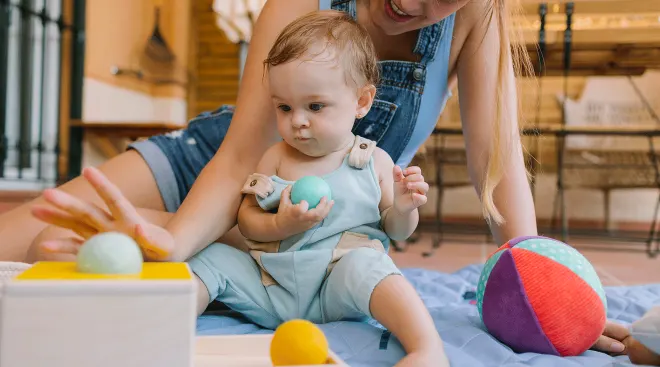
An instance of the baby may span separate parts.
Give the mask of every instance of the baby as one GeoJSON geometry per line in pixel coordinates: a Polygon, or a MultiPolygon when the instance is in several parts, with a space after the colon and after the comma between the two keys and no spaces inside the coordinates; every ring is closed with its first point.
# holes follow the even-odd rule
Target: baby
{"type": "Polygon", "coordinates": [[[310,13],[287,26],[276,41],[264,63],[277,119],[277,128],[283,140],[270,148],[263,156],[255,172],[247,180],[243,189],[245,196],[238,214],[238,226],[248,240],[249,254],[222,244],[211,245],[189,260],[190,266],[209,293],[201,295],[202,311],[210,300],[219,300],[261,326],[272,328],[289,319],[302,318],[318,323],[342,320],[361,320],[372,316],[397,337],[408,354],[399,364],[414,366],[448,366],[439,335],[424,304],[387,254],[391,239],[405,239],[413,233],[419,220],[418,207],[426,203],[428,187],[418,167],[403,170],[395,165],[388,154],[371,141],[352,133],[354,122],[367,114],[374,100],[378,75],[377,57],[369,35],[347,15],[332,11],[310,13]],[[320,177],[331,187],[331,200],[325,196],[313,209],[305,200],[294,205],[290,198],[292,184],[298,179],[312,175],[320,177]]]}
{"type": "Polygon", "coordinates": [[[649,365],[660,366],[660,305],[652,308],[639,320],[632,324],[631,335],[623,341],[626,346],[628,356],[633,363],[643,365],[649,365]]]}

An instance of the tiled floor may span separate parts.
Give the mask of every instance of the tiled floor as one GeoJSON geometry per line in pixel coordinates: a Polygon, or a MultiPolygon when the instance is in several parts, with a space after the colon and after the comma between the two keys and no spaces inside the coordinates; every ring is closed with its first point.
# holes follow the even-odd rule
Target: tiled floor
{"type": "MultiPolygon", "coordinates": [[[[609,244],[605,246],[595,246],[596,241],[570,241],[570,244],[580,251],[595,267],[604,285],[609,286],[631,285],[651,283],[660,283],[660,257],[652,259],[640,250],[641,246],[630,246],[630,250],[621,250],[622,246],[615,246],[618,244],[609,244]]],[[[391,251],[391,256],[400,268],[414,267],[430,269],[445,272],[452,272],[471,264],[482,263],[489,254],[497,248],[493,243],[486,243],[484,236],[463,236],[453,235],[441,245],[434,254],[425,258],[423,254],[431,249],[431,234],[423,234],[418,242],[407,246],[404,252],[391,251]]]]}

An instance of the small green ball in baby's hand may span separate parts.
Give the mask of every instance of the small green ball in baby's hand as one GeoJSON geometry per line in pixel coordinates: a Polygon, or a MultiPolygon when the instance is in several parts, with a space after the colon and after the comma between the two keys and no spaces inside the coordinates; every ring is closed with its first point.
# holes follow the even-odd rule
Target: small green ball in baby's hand
{"type": "Polygon", "coordinates": [[[307,202],[310,210],[316,207],[324,196],[326,197],[328,202],[332,200],[332,195],[330,187],[324,179],[316,176],[305,176],[295,182],[291,190],[291,200],[293,204],[298,204],[303,200],[307,202]]]}
{"type": "Polygon", "coordinates": [[[143,259],[141,250],[133,238],[121,233],[113,232],[107,232],[98,234],[88,239],[81,247],[77,255],[77,269],[79,272],[95,274],[138,274],[142,271],[143,259]]]}

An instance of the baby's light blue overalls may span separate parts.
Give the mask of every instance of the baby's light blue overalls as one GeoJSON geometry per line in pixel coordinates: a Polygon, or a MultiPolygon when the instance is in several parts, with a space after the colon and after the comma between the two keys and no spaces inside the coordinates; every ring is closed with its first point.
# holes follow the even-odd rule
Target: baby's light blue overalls
{"type": "MultiPolygon", "coordinates": [[[[318,323],[342,320],[359,320],[371,316],[369,305],[372,291],[387,276],[400,273],[388,255],[389,238],[381,228],[381,214],[379,210],[381,192],[372,154],[376,143],[356,136],[352,150],[345,158],[341,166],[323,177],[331,188],[334,205],[327,217],[320,223],[311,229],[280,241],[267,243],[248,242],[249,254],[223,244],[212,244],[189,261],[191,268],[207,287],[211,300],[218,300],[247,317],[253,322],[268,328],[276,328],[281,322],[296,318],[303,318],[318,323]]],[[[260,206],[266,211],[276,211],[282,190],[293,183],[276,176],[269,177],[254,173],[247,181],[243,193],[255,195],[260,206]]]]}

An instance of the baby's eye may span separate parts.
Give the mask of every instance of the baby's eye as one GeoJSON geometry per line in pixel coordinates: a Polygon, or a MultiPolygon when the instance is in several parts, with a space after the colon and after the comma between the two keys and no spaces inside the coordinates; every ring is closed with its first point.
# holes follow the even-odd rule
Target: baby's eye
{"type": "Polygon", "coordinates": [[[319,103],[311,103],[309,106],[310,110],[315,111],[320,111],[324,106],[323,104],[319,103]]]}
{"type": "Polygon", "coordinates": [[[284,112],[288,112],[291,111],[291,107],[287,105],[279,105],[278,108],[284,112]]]}

